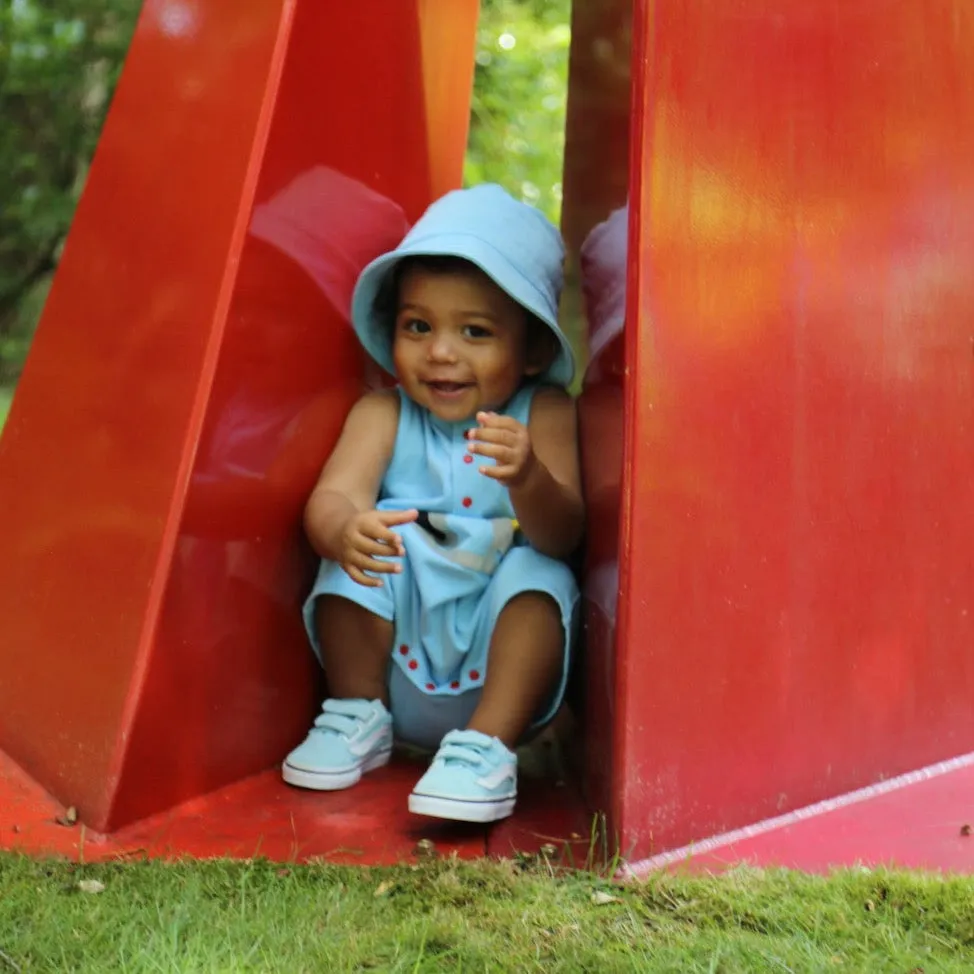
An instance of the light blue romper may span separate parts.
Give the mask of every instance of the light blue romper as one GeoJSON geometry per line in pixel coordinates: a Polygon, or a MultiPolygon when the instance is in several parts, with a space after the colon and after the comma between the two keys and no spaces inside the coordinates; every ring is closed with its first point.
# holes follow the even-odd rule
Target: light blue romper
{"type": "MultiPolygon", "coordinates": [[[[465,727],[478,702],[485,677],[490,639],[504,604],[520,593],[534,591],[548,594],[559,606],[566,637],[562,678],[531,727],[534,732],[555,716],[566,688],[578,590],[574,576],[566,565],[534,550],[515,529],[514,513],[506,487],[478,471],[486,461],[469,453],[464,433],[473,422],[445,423],[417,405],[400,390],[400,416],[392,458],[381,485],[378,510],[420,510],[420,521],[396,527],[405,548],[401,574],[383,575],[383,588],[368,588],[353,581],[337,563],[324,560],[304,609],[305,625],[316,653],[321,657],[314,629],[314,602],[322,594],[348,598],[395,625],[395,634],[389,680],[390,704],[396,737],[415,745],[435,749],[447,731],[465,727]]],[[[526,385],[515,394],[503,412],[527,425],[536,384],[526,385]]]]}

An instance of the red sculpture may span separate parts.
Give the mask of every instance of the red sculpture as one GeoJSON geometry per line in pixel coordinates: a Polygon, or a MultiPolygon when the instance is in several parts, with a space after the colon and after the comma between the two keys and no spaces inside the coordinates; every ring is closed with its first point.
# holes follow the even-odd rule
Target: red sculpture
{"type": "MultiPolygon", "coordinates": [[[[820,0],[817,4],[608,1],[575,9],[562,223],[572,256],[565,322],[590,338],[591,357],[580,402],[588,495],[587,646],[580,686],[588,809],[608,812],[609,844],[646,869],[702,841],[708,863],[744,857],[809,867],[860,860],[974,869],[970,850],[955,840],[974,773],[972,697],[974,481],[974,278],[973,23],[961,1],[820,0]],[[933,807],[942,832],[913,828],[921,809],[933,807]]],[[[343,316],[356,270],[460,177],[474,48],[474,0],[201,2],[178,18],[167,0],[148,0],[53,291],[0,446],[0,616],[0,844],[78,850],[79,835],[47,823],[67,804],[104,838],[99,848],[305,855],[348,850],[353,835],[372,861],[405,855],[419,834],[399,806],[415,775],[392,768],[365,799],[287,792],[272,767],[305,730],[318,690],[296,610],[309,576],[297,519],[305,495],[367,373],[343,316]]],[[[561,791],[526,803],[521,819],[488,835],[444,838],[468,852],[505,851],[527,831],[570,838],[561,791]]]]}

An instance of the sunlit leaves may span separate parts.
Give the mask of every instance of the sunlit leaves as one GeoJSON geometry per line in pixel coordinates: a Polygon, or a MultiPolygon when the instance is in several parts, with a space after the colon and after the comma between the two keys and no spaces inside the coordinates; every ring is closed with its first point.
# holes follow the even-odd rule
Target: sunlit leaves
{"type": "Polygon", "coordinates": [[[564,143],[565,94],[570,36],[570,0],[487,0],[483,5],[478,35],[478,47],[470,144],[465,173],[467,184],[485,181],[498,182],[521,199],[539,208],[556,221],[561,207],[561,166],[564,143]]]}

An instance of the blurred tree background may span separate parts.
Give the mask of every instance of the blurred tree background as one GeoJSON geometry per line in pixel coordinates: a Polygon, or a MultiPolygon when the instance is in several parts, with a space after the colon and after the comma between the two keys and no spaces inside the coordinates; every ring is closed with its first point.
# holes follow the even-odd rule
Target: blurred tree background
{"type": "Polygon", "coordinates": [[[541,209],[557,224],[561,207],[561,184],[570,28],[570,0],[482,0],[470,135],[465,176],[467,183],[491,181],[500,183],[515,195],[541,209]]]}
{"type": "MultiPolygon", "coordinates": [[[[32,338],[78,200],[142,0],[0,0],[0,425],[32,338]]],[[[561,169],[569,39],[570,0],[482,0],[470,140],[465,177],[468,183],[495,180],[557,221],[561,202],[561,169]]]]}

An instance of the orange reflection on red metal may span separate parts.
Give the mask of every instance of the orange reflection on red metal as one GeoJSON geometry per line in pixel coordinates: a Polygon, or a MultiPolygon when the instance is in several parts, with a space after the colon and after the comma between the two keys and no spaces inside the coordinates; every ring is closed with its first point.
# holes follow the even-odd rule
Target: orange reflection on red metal
{"type": "MultiPolygon", "coordinates": [[[[749,823],[973,748],[974,562],[971,558],[974,407],[971,343],[974,332],[974,230],[974,23],[965,4],[829,0],[805,5],[749,0],[731,5],[687,1],[664,4],[636,3],[629,266],[624,376],[595,373],[584,398],[588,470],[601,472],[613,437],[622,454],[618,630],[594,641],[595,668],[616,652],[609,729],[598,730],[612,757],[612,771],[597,770],[624,849],[643,855],[749,823]]],[[[593,533],[612,536],[611,515],[594,507],[593,533]]]]}

